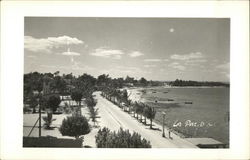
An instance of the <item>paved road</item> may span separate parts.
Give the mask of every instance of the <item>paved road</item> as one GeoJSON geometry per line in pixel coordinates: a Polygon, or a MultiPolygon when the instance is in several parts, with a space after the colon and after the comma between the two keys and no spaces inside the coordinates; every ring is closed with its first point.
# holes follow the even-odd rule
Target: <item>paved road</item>
{"type": "Polygon", "coordinates": [[[99,125],[102,127],[107,127],[112,130],[117,130],[121,127],[124,129],[129,129],[131,133],[133,131],[137,132],[143,136],[141,137],[143,137],[150,141],[153,148],[198,148],[192,144],[184,139],[172,134],[173,139],[164,138],[160,135],[162,135],[161,126],[158,125],[154,123],[154,127],[160,129],[158,130],[153,130],[149,129],[149,126],[146,126],[141,123],[140,124],[137,120],[127,113],[123,111],[118,107],[109,101],[104,98],[100,95],[100,92],[96,92],[94,93],[98,102],[97,104],[97,108],[99,108],[99,114],[101,118],[99,120],[99,125]]]}

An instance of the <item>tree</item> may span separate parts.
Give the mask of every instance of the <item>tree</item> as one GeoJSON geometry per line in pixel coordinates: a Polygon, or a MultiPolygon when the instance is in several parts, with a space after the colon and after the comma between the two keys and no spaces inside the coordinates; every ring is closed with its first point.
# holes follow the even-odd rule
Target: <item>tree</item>
{"type": "Polygon", "coordinates": [[[60,95],[51,95],[47,97],[46,106],[49,110],[50,108],[54,113],[56,111],[59,106],[60,102],[61,104],[61,100],[59,96],[60,95]]]}
{"type": "Polygon", "coordinates": [[[24,98],[28,98],[29,96],[29,95],[33,94],[34,91],[36,91],[40,93],[42,91],[43,87],[43,75],[37,72],[33,72],[31,73],[25,74],[24,77],[24,98]]]}
{"type": "Polygon", "coordinates": [[[43,117],[43,119],[45,122],[45,127],[46,129],[50,129],[51,128],[50,126],[53,120],[54,122],[55,118],[54,120],[52,119],[53,113],[54,112],[56,111],[59,106],[59,105],[61,102],[60,97],[57,95],[51,95],[47,97],[45,97],[43,98],[42,103],[44,106],[45,107],[49,109],[47,112],[47,117],[43,117]]]}
{"type": "Polygon", "coordinates": [[[62,123],[62,124],[59,129],[60,133],[64,136],[69,136],[77,138],[75,139],[79,138],[79,136],[88,134],[90,131],[90,127],[88,123],[88,120],[83,116],[70,116],[72,117],[67,117],[67,119],[64,119],[62,123]]]}
{"type": "Polygon", "coordinates": [[[143,138],[141,138],[141,135],[135,132],[132,133],[132,134],[128,131],[130,130],[124,130],[121,128],[117,131],[119,132],[111,132],[108,128],[104,127],[104,128],[99,130],[96,136],[96,144],[98,148],[151,148],[151,146],[150,142],[143,138]]]}
{"type": "Polygon", "coordinates": [[[85,103],[86,103],[90,113],[90,119],[91,117],[93,124],[94,122],[94,126],[95,126],[96,120],[98,113],[98,109],[93,108],[95,107],[97,103],[94,99],[92,95],[91,97],[86,98],[85,103]]]}
{"type": "Polygon", "coordinates": [[[93,124],[94,122],[94,127],[95,125],[96,121],[97,122],[96,118],[98,118],[97,114],[98,116],[98,107],[96,110],[94,107],[90,107],[92,108],[89,108],[90,114],[90,119],[91,117],[93,124]]]}
{"type": "Polygon", "coordinates": [[[96,106],[97,103],[94,99],[92,95],[91,97],[89,97],[85,99],[85,103],[86,103],[88,107],[92,107],[96,106]]]}
{"type": "Polygon", "coordinates": [[[59,92],[60,94],[64,94],[66,90],[66,84],[65,80],[61,77],[59,76],[55,76],[52,82],[51,87],[54,92],[59,92]]]}
{"type": "Polygon", "coordinates": [[[37,97],[35,95],[31,95],[29,100],[29,104],[32,109],[33,109],[33,113],[37,112],[36,111],[35,109],[38,104],[37,97]]]}
{"type": "Polygon", "coordinates": [[[155,118],[156,112],[154,108],[155,107],[151,107],[147,105],[145,105],[144,111],[144,115],[148,118],[150,119],[150,127],[152,130],[152,120],[155,118]]]}
{"type": "Polygon", "coordinates": [[[103,75],[99,75],[97,79],[97,85],[100,86],[108,86],[108,84],[110,80],[110,78],[108,74],[107,75],[105,74],[101,74],[103,75]]]}
{"type": "Polygon", "coordinates": [[[147,80],[143,77],[139,80],[139,82],[142,86],[146,86],[148,84],[147,80]]]}
{"type": "Polygon", "coordinates": [[[79,108],[81,106],[81,102],[83,95],[81,91],[79,90],[74,90],[71,94],[71,95],[72,100],[76,101],[77,104],[78,102],[79,108]]]}
{"type": "Polygon", "coordinates": [[[137,115],[137,117],[136,117],[138,120],[139,116],[138,115],[141,115],[140,121],[142,122],[142,121],[143,107],[141,103],[137,103],[136,101],[135,106],[135,111],[137,115]]]}

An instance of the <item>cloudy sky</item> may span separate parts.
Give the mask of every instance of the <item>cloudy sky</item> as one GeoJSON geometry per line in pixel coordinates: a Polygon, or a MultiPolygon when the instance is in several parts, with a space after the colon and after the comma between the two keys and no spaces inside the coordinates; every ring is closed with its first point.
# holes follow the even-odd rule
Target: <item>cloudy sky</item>
{"type": "Polygon", "coordinates": [[[229,81],[230,41],[230,23],[229,19],[208,19],[166,18],[65,18],[25,17],[24,46],[24,73],[36,71],[43,72],[51,72],[60,71],[60,73],[72,73],[76,75],[87,73],[96,77],[101,74],[108,74],[112,77],[124,77],[128,75],[138,78],[143,77],[149,80],[173,80],[177,79],[205,81],[229,81]]]}

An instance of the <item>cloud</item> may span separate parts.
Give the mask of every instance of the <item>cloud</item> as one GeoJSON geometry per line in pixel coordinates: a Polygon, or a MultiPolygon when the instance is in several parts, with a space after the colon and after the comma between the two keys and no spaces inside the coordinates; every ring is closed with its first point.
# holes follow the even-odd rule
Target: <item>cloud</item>
{"type": "Polygon", "coordinates": [[[194,66],[198,65],[201,66],[201,64],[207,62],[207,60],[205,59],[189,59],[191,60],[186,60],[185,63],[185,65],[189,65],[194,66]]]}
{"type": "Polygon", "coordinates": [[[145,68],[151,68],[156,67],[156,65],[144,65],[145,68]]]}
{"type": "Polygon", "coordinates": [[[85,71],[93,70],[94,68],[87,65],[84,65],[78,62],[74,62],[74,63],[71,67],[72,70],[76,70],[85,71]]]}
{"type": "Polygon", "coordinates": [[[121,59],[121,55],[125,54],[124,53],[123,51],[119,50],[110,49],[106,48],[97,48],[99,49],[95,49],[95,51],[91,53],[90,54],[90,55],[99,57],[108,58],[117,59],[121,59]]]}
{"type": "Polygon", "coordinates": [[[69,56],[79,56],[80,54],[81,53],[73,52],[63,52],[62,55],[69,56]]]}
{"type": "Polygon", "coordinates": [[[175,54],[170,56],[172,57],[169,58],[173,59],[178,60],[185,60],[196,59],[203,58],[203,54],[200,52],[197,52],[193,53],[181,55],[175,54]]]}
{"type": "Polygon", "coordinates": [[[24,48],[27,50],[34,52],[43,52],[50,53],[52,49],[61,47],[65,45],[69,45],[73,44],[77,45],[85,43],[84,42],[76,38],[74,38],[67,36],[63,35],[65,36],[56,37],[40,38],[35,38],[31,36],[25,36],[24,39],[24,48]]]}
{"type": "Polygon", "coordinates": [[[102,73],[105,73],[113,76],[120,77],[130,75],[139,76],[139,77],[143,75],[143,74],[147,74],[151,72],[147,70],[142,70],[141,68],[130,66],[115,66],[113,67],[109,68],[111,69],[106,69],[102,70],[102,73]]]}
{"type": "Polygon", "coordinates": [[[74,64],[67,66],[51,65],[40,65],[40,67],[54,69],[61,69],[68,72],[69,71],[76,70],[80,71],[79,70],[83,72],[86,71],[87,71],[95,69],[89,66],[85,65],[84,65],[78,62],[74,62],[74,64]]]}
{"type": "Polygon", "coordinates": [[[133,51],[135,52],[132,52],[128,54],[129,56],[135,58],[133,57],[138,57],[144,55],[144,54],[138,51],[133,51]]]}
{"type": "Polygon", "coordinates": [[[224,70],[229,70],[230,66],[229,62],[222,64],[216,66],[216,68],[224,70]]]}
{"type": "Polygon", "coordinates": [[[171,33],[175,31],[175,29],[174,28],[170,28],[169,30],[171,33]]]}
{"type": "Polygon", "coordinates": [[[160,59],[144,59],[145,62],[160,62],[162,60],[160,59]]]}
{"type": "Polygon", "coordinates": [[[185,66],[181,65],[177,62],[174,62],[168,65],[168,66],[173,68],[176,69],[180,70],[184,70],[187,68],[185,66]]]}

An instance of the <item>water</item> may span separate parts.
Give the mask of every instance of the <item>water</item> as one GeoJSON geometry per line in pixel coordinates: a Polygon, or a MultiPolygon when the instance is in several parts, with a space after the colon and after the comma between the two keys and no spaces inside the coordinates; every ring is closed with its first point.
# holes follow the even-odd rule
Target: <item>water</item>
{"type": "Polygon", "coordinates": [[[149,104],[156,107],[157,113],[155,118],[156,122],[161,123],[163,118],[162,113],[163,110],[166,114],[165,122],[167,126],[181,133],[187,137],[210,137],[222,142],[229,144],[229,88],[169,88],[157,87],[159,88],[144,89],[143,88],[144,92],[142,92],[142,98],[149,104]]]}

